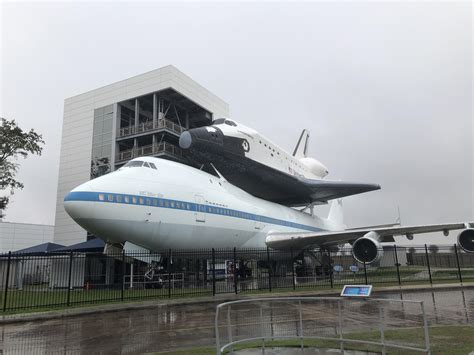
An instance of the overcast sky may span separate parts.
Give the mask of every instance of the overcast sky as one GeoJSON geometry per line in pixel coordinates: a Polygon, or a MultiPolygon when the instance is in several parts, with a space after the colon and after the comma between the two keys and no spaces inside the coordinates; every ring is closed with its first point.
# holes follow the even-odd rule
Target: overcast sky
{"type": "MultiPolygon", "coordinates": [[[[403,2],[229,3],[87,3],[1,3],[1,116],[17,120],[23,129],[33,128],[43,134],[46,144],[43,155],[22,161],[18,177],[25,185],[24,191],[17,191],[7,212],[6,221],[54,224],[64,98],[167,65],[172,64],[230,104],[232,118],[254,128],[284,148],[292,150],[303,127],[311,130],[310,155],[322,161],[330,170],[329,179],[380,183],[382,190],[345,199],[345,215],[348,226],[394,222],[399,205],[403,224],[435,223],[474,220],[473,192],[472,39],[472,3],[468,1],[456,3],[403,2]]],[[[454,238],[431,236],[417,243],[453,242],[454,238]]],[[[317,209],[325,214],[325,207],[317,209]]]]}

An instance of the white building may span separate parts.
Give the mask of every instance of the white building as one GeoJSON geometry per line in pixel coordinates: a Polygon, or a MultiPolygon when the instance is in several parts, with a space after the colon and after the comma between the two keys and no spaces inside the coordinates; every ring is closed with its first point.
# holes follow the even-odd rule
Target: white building
{"type": "Polygon", "coordinates": [[[1,222],[0,220],[0,253],[6,253],[10,251],[14,251],[53,241],[54,237],[54,226],[50,225],[27,224],[23,223],[1,222]]]}
{"type": "Polygon", "coordinates": [[[184,129],[195,127],[209,125],[213,119],[229,116],[229,105],[171,65],[124,80],[69,98],[65,99],[55,224],[54,243],[69,245],[85,241],[88,234],[68,216],[63,206],[63,198],[73,188],[90,179],[114,170],[136,156],[149,155],[185,162],[178,145],[179,136],[184,129]]]}

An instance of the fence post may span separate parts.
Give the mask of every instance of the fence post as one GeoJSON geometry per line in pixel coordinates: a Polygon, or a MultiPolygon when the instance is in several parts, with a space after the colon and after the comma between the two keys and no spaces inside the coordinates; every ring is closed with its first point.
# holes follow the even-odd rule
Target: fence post
{"type": "Polygon", "coordinates": [[[6,276],[6,280],[4,293],[3,312],[5,312],[7,307],[7,298],[9,283],[10,270],[11,260],[11,251],[9,251],[8,256],[7,267],[6,276]]]}
{"type": "Polygon", "coordinates": [[[427,263],[428,270],[429,274],[429,279],[431,286],[432,284],[432,278],[430,266],[429,257],[428,251],[427,244],[425,244],[425,252],[427,263]]]}
{"type": "Polygon", "coordinates": [[[171,260],[172,254],[171,249],[169,249],[168,256],[168,260],[167,264],[168,268],[168,298],[171,298],[171,264],[171,260]]]}
{"type": "Polygon", "coordinates": [[[292,273],[292,278],[293,290],[296,290],[296,285],[295,274],[294,261],[293,254],[293,250],[291,247],[290,252],[291,257],[292,273]]]}
{"type": "Polygon", "coordinates": [[[70,298],[72,279],[72,270],[73,256],[73,252],[72,250],[70,251],[69,270],[68,285],[67,302],[67,306],[70,306],[70,298]]]}
{"type": "Polygon", "coordinates": [[[454,247],[455,253],[457,266],[458,270],[458,274],[461,285],[463,282],[462,275],[460,265],[458,253],[457,246],[455,242],[454,247]]]}
{"type": "Polygon", "coordinates": [[[267,258],[268,274],[268,278],[269,292],[272,292],[271,273],[271,266],[270,255],[269,248],[267,245],[267,258]]]}
{"type": "Polygon", "coordinates": [[[125,300],[124,299],[125,281],[126,268],[125,261],[125,252],[126,251],[122,250],[122,280],[121,297],[121,301],[125,300]]]}
{"type": "Polygon", "coordinates": [[[386,354],[385,335],[385,331],[384,312],[383,305],[379,303],[379,313],[380,329],[380,333],[382,348],[382,354],[384,355],[386,354]]]}
{"type": "Polygon", "coordinates": [[[368,284],[368,279],[366,267],[366,263],[364,260],[363,265],[364,269],[365,283],[367,286],[368,284]]]}
{"type": "Polygon", "coordinates": [[[216,294],[216,281],[215,264],[216,260],[215,259],[215,250],[216,249],[212,248],[212,284],[213,296],[217,295],[216,294]]]}
{"type": "Polygon", "coordinates": [[[330,249],[327,249],[328,253],[328,262],[329,270],[328,270],[330,277],[330,282],[331,288],[334,288],[333,271],[331,260],[331,253],[330,249]]]}
{"type": "Polygon", "coordinates": [[[395,262],[396,264],[397,274],[399,286],[401,286],[401,279],[399,267],[400,265],[398,259],[398,254],[396,244],[394,244],[395,262]]]}
{"type": "Polygon", "coordinates": [[[238,278],[237,269],[237,262],[236,251],[236,247],[234,247],[233,250],[233,254],[234,276],[234,290],[235,294],[238,294],[238,288],[237,281],[238,283],[237,276],[238,278]]]}

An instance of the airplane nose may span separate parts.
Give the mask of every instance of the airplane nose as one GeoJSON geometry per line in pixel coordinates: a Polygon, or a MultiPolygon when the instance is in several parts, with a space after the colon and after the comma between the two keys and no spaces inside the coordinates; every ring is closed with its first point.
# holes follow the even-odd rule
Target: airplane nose
{"type": "Polygon", "coordinates": [[[204,127],[194,128],[189,130],[182,133],[179,140],[179,145],[183,150],[187,150],[193,148],[205,147],[209,149],[210,148],[221,149],[223,145],[223,134],[221,130],[212,126],[204,127]]]}
{"type": "Polygon", "coordinates": [[[79,186],[68,193],[64,198],[64,207],[69,216],[76,221],[80,219],[89,217],[93,213],[93,209],[88,202],[93,199],[94,190],[92,189],[91,182],[87,182],[79,186]]]}

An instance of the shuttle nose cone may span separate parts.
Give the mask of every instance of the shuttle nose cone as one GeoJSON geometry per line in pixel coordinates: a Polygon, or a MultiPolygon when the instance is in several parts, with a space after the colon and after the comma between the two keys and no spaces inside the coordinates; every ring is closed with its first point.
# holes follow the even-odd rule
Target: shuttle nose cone
{"type": "Polygon", "coordinates": [[[223,145],[223,134],[221,130],[215,127],[211,126],[202,127],[196,128],[191,129],[182,133],[179,140],[179,146],[184,150],[186,150],[197,147],[215,149],[221,149],[223,145]]]}
{"type": "Polygon", "coordinates": [[[180,148],[184,149],[188,149],[190,148],[192,144],[192,140],[193,140],[190,132],[188,131],[186,131],[182,133],[179,139],[179,144],[180,148]]]}

